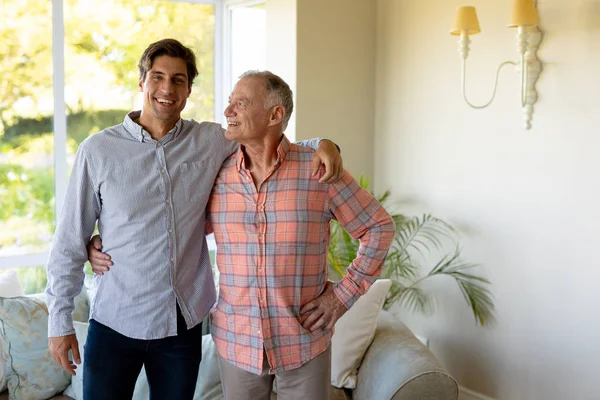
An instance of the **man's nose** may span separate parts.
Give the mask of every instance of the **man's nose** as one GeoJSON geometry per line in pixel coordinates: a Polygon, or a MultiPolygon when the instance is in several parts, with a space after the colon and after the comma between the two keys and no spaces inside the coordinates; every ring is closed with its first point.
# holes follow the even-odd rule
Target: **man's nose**
{"type": "Polygon", "coordinates": [[[225,108],[224,112],[224,116],[227,116],[225,117],[232,115],[233,113],[232,105],[230,104],[225,108]]]}
{"type": "Polygon", "coordinates": [[[164,80],[161,85],[161,90],[162,90],[167,93],[172,93],[174,90],[174,84],[168,80],[164,80]]]}

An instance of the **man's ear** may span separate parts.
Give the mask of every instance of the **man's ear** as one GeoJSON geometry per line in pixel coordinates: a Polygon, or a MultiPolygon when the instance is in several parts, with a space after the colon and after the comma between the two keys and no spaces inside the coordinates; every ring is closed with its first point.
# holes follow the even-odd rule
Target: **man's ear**
{"type": "Polygon", "coordinates": [[[138,85],[140,92],[143,92],[144,88],[144,83],[143,78],[140,78],[139,81],[138,85]]]}
{"type": "Polygon", "coordinates": [[[189,97],[191,94],[192,90],[191,85],[188,89],[188,90],[186,98],[190,98],[189,97]]]}
{"type": "Polygon", "coordinates": [[[270,116],[269,126],[277,125],[278,124],[282,122],[286,112],[285,108],[281,105],[276,105],[273,109],[270,116]]]}

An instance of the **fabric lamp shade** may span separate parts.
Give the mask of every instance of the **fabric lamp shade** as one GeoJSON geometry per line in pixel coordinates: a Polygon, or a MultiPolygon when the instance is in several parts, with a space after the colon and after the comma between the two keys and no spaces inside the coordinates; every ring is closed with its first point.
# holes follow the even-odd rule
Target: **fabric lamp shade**
{"type": "Polygon", "coordinates": [[[461,35],[462,32],[466,30],[469,35],[476,34],[481,31],[475,7],[471,6],[462,6],[457,8],[456,15],[455,23],[450,32],[453,35],[461,35]]]}
{"type": "Polygon", "coordinates": [[[512,0],[511,16],[510,21],[508,27],[528,26],[537,26],[539,22],[538,14],[533,0],[512,0]]]}

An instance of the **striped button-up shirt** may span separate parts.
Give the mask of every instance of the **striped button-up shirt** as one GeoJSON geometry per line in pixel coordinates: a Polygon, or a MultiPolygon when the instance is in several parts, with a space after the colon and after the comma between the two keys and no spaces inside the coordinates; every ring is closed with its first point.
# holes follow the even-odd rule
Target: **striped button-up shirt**
{"type": "Polygon", "coordinates": [[[356,258],[348,268],[346,277],[334,284],[334,294],[348,309],[367,290],[381,272],[381,267],[392,241],[394,230],[393,220],[380,204],[346,172],[340,181],[332,185],[320,184],[311,172],[312,150],[291,144],[284,136],[278,148],[278,159],[257,191],[250,173],[245,167],[244,154],[241,150],[226,160],[218,174],[208,206],[208,228],[214,230],[217,247],[217,263],[219,270],[219,298],[211,314],[211,330],[219,355],[234,365],[255,374],[262,372],[264,348],[272,373],[294,369],[316,357],[329,346],[332,333],[321,328],[311,333],[302,327],[299,312],[302,306],[320,295],[327,283],[327,254],[331,219],[339,221],[352,237],[360,239],[360,247],[356,258]]]}

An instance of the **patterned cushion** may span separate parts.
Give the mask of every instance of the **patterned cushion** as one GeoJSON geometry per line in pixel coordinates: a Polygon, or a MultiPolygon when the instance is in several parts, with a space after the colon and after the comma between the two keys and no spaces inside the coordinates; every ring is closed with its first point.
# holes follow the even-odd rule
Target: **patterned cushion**
{"type": "MultiPolygon", "coordinates": [[[[24,295],[23,289],[20,282],[19,276],[15,270],[7,270],[7,271],[0,273],[0,297],[16,297],[24,295]]],[[[1,351],[0,352],[0,392],[5,391],[7,384],[4,363],[1,351]]],[[[4,345],[0,337],[0,346],[4,345]]]]}
{"type": "Polygon", "coordinates": [[[5,362],[8,384],[8,388],[12,398],[26,400],[47,399],[64,390],[70,382],[70,375],[58,365],[54,361],[48,349],[47,340],[48,311],[45,302],[39,299],[31,297],[17,297],[13,298],[0,298],[0,334],[5,342],[2,351],[5,362]]]}
{"type": "MultiPolygon", "coordinates": [[[[74,321],[87,322],[89,318],[90,304],[88,297],[88,291],[84,284],[81,291],[79,295],[75,297],[74,302],[75,307],[72,315],[74,321]]],[[[42,293],[38,293],[27,295],[27,297],[38,299],[46,304],[46,295],[43,291],[42,293]]]]}

